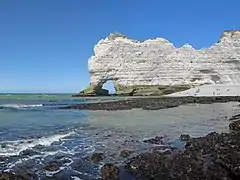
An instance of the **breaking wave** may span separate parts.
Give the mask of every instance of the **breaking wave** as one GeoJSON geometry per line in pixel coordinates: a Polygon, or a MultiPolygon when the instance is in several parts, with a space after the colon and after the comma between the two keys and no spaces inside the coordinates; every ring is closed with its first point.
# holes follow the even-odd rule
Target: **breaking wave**
{"type": "Polygon", "coordinates": [[[0,107],[0,109],[6,109],[4,108],[13,109],[29,109],[43,107],[43,104],[1,104],[0,107]]]}
{"type": "Polygon", "coordinates": [[[18,155],[23,151],[32,148],[36,146],[48,146],[52,145],[52,143],[60,141],[64,138],[70,136],[74,134],[74,132],[70,132],[65,134],[60,134],[52,135],[48,137],[44,137],[36,139],[28,139],[12,141],[3,141],[1,142],[0,151],[0,156],[13,156],[18,155]]]}

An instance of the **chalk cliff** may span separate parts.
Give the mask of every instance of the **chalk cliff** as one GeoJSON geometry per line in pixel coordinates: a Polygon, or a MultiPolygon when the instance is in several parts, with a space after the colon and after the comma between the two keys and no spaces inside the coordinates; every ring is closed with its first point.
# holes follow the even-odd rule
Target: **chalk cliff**
{"type": "Polygon", "coordinates": [[[88,59],[88,67],[90,74],[90,83],[88,88],[80,93],[85,95],[92,94],[98,94],[102,95],[108,92],[102,89],[103,84],[109,80],[113,80],[117,94],[148,95],[155,95],[168,94],[174,92],[185,90],[189,88],[207,84],[240,84],[240,30],[234,31],[225,31],[218,42],[207,48],[196,50],[190,45],[186,44],[179,48],[174,47],[172,43],[165,39],[161,38],[151,39],[143,41],[134,40],[124,35],[116,33],[111,34],[106,38],[99,41],[94,47],[94,55],[88,59]]]}

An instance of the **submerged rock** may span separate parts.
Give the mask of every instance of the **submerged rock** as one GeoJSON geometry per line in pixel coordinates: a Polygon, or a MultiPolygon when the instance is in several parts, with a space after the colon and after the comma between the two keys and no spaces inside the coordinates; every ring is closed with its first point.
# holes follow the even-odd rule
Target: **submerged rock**
{"type": "Polygon", "coordinates": [[[96,163],[97,163],[103,160],[104,158],[104,154],[102,153],[94,153],[90,158],[91,162],[96,163]]]}
{"type": "Polygon", "coordinates": [[[157,144],[163,144],[163,137],[156,136],[156,137],[149,139],[147,139],[143,141],[144,143],[157,144]]]}
{"type": "Polygon", "coordinates": [[[25,150],[21,152],[20,153],[21,156],[30,156],[40,154],[40,153],[35,151],[31,149],[26,149],[28,150],[25,150]]]}
{"type": "Polygon", "coordinates": [[[126,158],[130,156],[133,152],[134,151],[126,150],[122,150],[119,155],[121,157],[126,158]]]}
{"type": "Polygon", "coordinates": [[[5,143],[1,143],[0,146],[2,148],[6,148],[7,146],[7,144],[5,143]]]}

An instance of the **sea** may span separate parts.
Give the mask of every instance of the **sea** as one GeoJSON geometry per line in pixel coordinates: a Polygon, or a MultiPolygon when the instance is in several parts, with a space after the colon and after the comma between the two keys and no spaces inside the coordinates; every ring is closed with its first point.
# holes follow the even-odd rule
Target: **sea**
{"type": "Polygon", "coordinates": [[[27,171],[36,174],[35,179],[45,179],[53,177],[56,179],[73,180],[83,179],[88,180],[98,179],[100,169],[104,163],[112,163],[119,166],[128,160],[118,155],[123,150],[131,150],[134,156],[142,152],[150,151],[157,147],[172,147],[183,148],[185,144],[178,139],[181,134],[189,134],[193,137],[203,136],[211,132],[228,132],[229,118],[234,115],[240,112],[240,107],[238,102],[207,104],[190,104],[168,109],[160,110],[146,110],[138,109],[114,111],[103,111],[73,110],[59,109],[62,107],[75,104],[90,103],[108,100],[117,100],[117,97],[85,99],[84,98],[74,97],[70,94],[0,94],[0,171],[9,171],[20,172],[27,171]],[[156,145],[144,143],[145,140],[156,136],[163,137],[164,144],[156,145]],[[98,163],[93,163],[89,160],[93,153],[104,153],[104,159],[98,163]],[[56,169],[50,171],[47,167],[52,166],[57,166],[56,169]]]}

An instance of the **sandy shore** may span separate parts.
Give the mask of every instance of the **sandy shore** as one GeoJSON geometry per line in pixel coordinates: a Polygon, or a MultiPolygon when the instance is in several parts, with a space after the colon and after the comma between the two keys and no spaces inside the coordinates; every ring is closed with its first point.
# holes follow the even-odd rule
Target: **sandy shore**
{"type": "Polygon", "coordinates": [[[215,85],[207,85],[201,86],[184,91],[167,95],[165,96],[170,96],[174,97],[179,96],[177,97],[188,96],[203,96],[207,97],[212,96],[240,96],[240,85],[227,85],[217,84],[215,85]]]}

